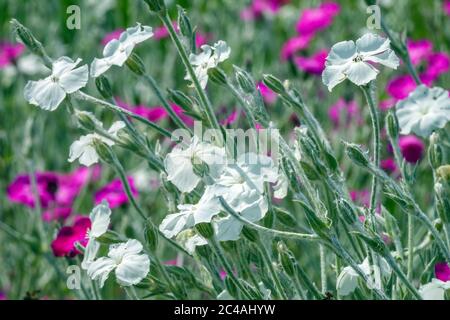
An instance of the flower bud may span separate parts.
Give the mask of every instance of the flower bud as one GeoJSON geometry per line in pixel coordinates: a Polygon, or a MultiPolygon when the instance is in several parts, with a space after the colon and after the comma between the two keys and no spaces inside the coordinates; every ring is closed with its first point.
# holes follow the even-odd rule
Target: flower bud
{"type": "Polygon", "coordinates": [[[357,220],[357,215],[348,201],[342,198],[337,201],[337,206],[339,211],[344,219],[349,225],[353,225],[357,220]]]}
{"type": "Polygon", "coordinates": [[[97,128],[102,126],[102,125],[95,117],[91,112],[76,110],[75,111],[75,116],[80,127],[88,131],[93,131],[97,128]]]}
{"type": "Polygon", "coordinates": [[[164,13],[166,10],[164,0],[144,0],[144,1],[148,6],[150,10],[155,12],[158,13],[164,13]]]}
{"type": "Polygon", "coordinates": [[[195,226],[196,231],[203,237],[207,239],[212,239],[214,236],[214,230],[211,224],[209,223],[200,223],[195,226]]]}
{"type": "Polygon", "coordinates": [[[125,148],[134,152],[140,155],[144,155],[142,144],[138,141],[126,130],[121,130],[117,133],[117,137],[120,142],[120,145],[125,148]]]}
{"type": "Polygon", "coordinates": [[[97,153],[101,160],[109,164],[113,164],[115,160],[115,157],[110,147],[102,141],[99,139],[94,139],[93,141],[93,145],[97,153]]]}
{"type": "Polygon", "coordinates": [[[293,255],[283,242],[279,241],[277,245],[277,249],[279,254],[279,260],[281,265],[286,273],[287,274],[291,277],[295,276],[296,267],[296,263],[295,259],[293,255]]]}
{"type": "Polygon", "coordinates": [[[156,226],[152,223],[148,221],[146,224],[145,231],[145,239],[148,247],[151,252],[155,252],[158,246],[159,235],[156,226]]]}
{"type": "Polygon", "coordinates": [[[102,244],[108,244],[106,245],[123,242],[124,239],[121,236],[121,235],[116,232],[112,230],[107,230],[104,234],[97,238],[95,240],[102,244]]]}
{"type": "Polygon", "coordinates": [[[277,78],[272,75],[263,75],[263,83],[269,88],[276,93],[281,94],[285,93],[285,89],[281,81],[277,78]]]}
{"type": "Polygon", "coordinates": [[[345,150],[348,157],[357,165],[363,167],[369,167],[370,163],[367,153],[362,150],[360,146],[352,143],[345,143],[346,150],[345,148],[345,150]]]}
{"type": "Polygon", "coordinates": [[[218,68],[212,68],[208,70],[208,76],[210,80],[214,83],[218,85],[226,85],[227,83],[227,78],[226,74],[220,69],[218,68]]]}
{"type": "Polygon", "coordinates": [[[47,67],[51,68],[51,61],[44,49],[42,45],[34,36],[29,29],[24,26],[15,19],[11,19],[11,23],[13,30],[18,37],[21,41],[30,51],[39,56],[43,58],[45,63],[47,67]]]}
{"type": "Polygon", "coordinates": [[[242,230],[242,234],[245,238],[251,242],[255,242],[258,241],[259,237],[259,235],[257,231],[246,226],[244,226],[242,230]]]}
{"type": "Polygon", "coordinates": [[[435,169],[439,167],[443,162],[443,156],[442,147],[438,144],[430,144],[429,148],[428,149],[428,155],[430,166],[435,169]]]}
{"type": "Polygon", "coordinates": [[[389,110],[387,115],[386,118],[386,129],[389,136],[393,139],[397,139],[399,134],[399,127],[398,120],[393,110],[389,110]]]}
{"type": "Polygon", "coordinates": [[[101,75],[96,78],[95,79],[95,84],[97,89],[104,99],[110,99],[112,96],[112,90],[109,81],[105,76],[101,75]]]}
{"type": "Polygon", "coordinates": [[[307,219],[312,229],[321,237],[325,239],[329,238],[329,227],[322,219],[318,217],[314,211],[305,203],[302,201],[298,201],[299,205],[300,204],[304,211],[307,219]]]}
{"type": "Polygon", "coordinates": [[[132,53],[126,62],[127,67],[134,73],[139,76],[141,76],[145,74],[145,66],[142,60],[137,54],[133,53],[132,53]]]}
{"type": "Polygon", "coordinates": [[[235,66],[234,67],[234,68],[236,72],[235,77],[240,89],[245,93],[251,94],[255,92],[256,89],[255,84],[250,74],[246,71],[242,69],[235,66]]]}
{"type": "Polygon", "coordinates": [[[168,89],[169,99],[186,111],[190,111],[194,109],[194,104],[192,100],[184,93],[182,91],[176,90],[168,89]]]}
{"type": "Polygon", "coordinates": [[[178,20],[177,18],[178,26],[179,30],[182,35],[187,38],[190,39],[192,38],[193,30],[191,25],[190,20],[186,13],[185,9],[180,6],[176,6],[178,7],[178,20]]]}
{"type": "Polygon", "coordinates": [[[445,182],[449,183],[450,181],[450,165],[445,165],[438,167],[436,170],[436,174],[438,178],[443,180],[445,182]]]}

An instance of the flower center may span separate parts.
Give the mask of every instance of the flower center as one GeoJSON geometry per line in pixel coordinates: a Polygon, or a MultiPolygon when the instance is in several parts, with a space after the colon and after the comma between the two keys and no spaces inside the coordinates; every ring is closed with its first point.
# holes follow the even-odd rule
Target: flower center
{"type": "Polygon", "coordinates": [[[51,81],[55,83],[56,83],[60,80],[59,79],[58,77],[53,75],[51,78],[51,81]]]}
{"type": "Polygon", "coordinates": [[[353,62],[359,62],[363,61],[363,56],[358,54],[354,59],[353,57],[353,62]]]}

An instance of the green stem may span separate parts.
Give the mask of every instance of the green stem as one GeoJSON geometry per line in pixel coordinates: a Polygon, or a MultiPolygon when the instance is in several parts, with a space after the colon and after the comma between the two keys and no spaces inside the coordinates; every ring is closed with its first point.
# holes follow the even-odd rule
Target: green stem
{"type": "Polygon", "coordinates": [[[322,294],[325,294],[327,290],[327,285],[326,270],[325,253],[323,245],[319,245],[320,265],[321,286],[321,290],[322,294]]]}
{"type": "Polygon", "coordinates": [[[310,279],[304,270],[299,266],[301,265],[296,264],[296,269],[297,273],[296,274],[297,280],[299,280],[304,283],[305,286],[311,293],[315,298],[320,300],[324,299],[324,297],[318,289],[310,279]]]}
{"type": "Polygon", "coordinates": [[[409,255],[408,253],[407,268],[407,277],[410,282],[412,280],[413,272],[413,268],[414,248],[413,237],[414,227],[414,223],[412,215],[408,215],[408,249],[409,255]]]}

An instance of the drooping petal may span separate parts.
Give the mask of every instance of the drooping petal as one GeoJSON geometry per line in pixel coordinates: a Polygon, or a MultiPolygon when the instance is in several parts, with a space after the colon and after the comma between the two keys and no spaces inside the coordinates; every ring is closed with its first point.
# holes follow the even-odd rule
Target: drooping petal
{"type": "Polygon", "coordinates": [[[216,220],[213,224],[216,236],[219,241],[235,241],[239,239],[240,234],[243,227],[243,224],[238,220],[232,216],[227,216],[227,217],[216,220]]]}
{"type": "Polygon", "coordinates": [[[91,63],[90,70],[90,76],[94,78],[95,78],[106,72],[112,65],[107,58],[97,59],[99,58],[94,58],[93,62],[91,63]]]}
{"type": "Polygon", "coordinates": [[[108,257],[101,257],[90,264],[87,271],[88,276],[93,280],[98,280],[100,288],[102,288],[111,271],[116,267],[116,264],[114,260],[108,257]]]}
{"type": "Polygon", "coordinates": [[[128,286],[135,285],[142,281],[147,275],[149,271],[150,265],[150,261],[148,256],[144,254],[128,254],[117,267],[115,271],[116,277],[119,284],[123,286],[128,286]]]}
{"type": "Polygon", "coordinates": [[[177,235],[184,229],[189,228],[193,226],[193,218],[189,212],[181,212],[179,213],[171,214],[167,215],[161,223],[159,229],[167,238],[171,238],[177,235]]]}
{"type": "Polygon", "coordinates": [[[59,58],[52,63],[52,76],[59,78],[66,73],[70,72],[73,69],[81,62],[81,59],[76,59],[78,60],[74,61],[70,58],[66,56],[64,56],[59,58]]]}
{"type": "Polygon", "coordinates": [[[87,270],[88,270],[91,264],[95,261],[98,251],[100,247],[100,243],[99,243],[93,239],[90,239],[85,249],[83,260],[81,264],[82,269],[87,270]]]}
{"type": "Polygon", "coordinates": [[[359,277],[352,267],[348,266],[343,269],[339,275],[336,282],[336,286],[338,293],[342,296],[346,296],[350,294],[355,290],[358,285],[358,281],[359,277]]]}
{"type": "Polygon", "coordinates": [[[93,208],[90,214],[90,218],[92,223],[91,229],[89,233],[89,237],[94,238],[100,237],[102,235],[107,231],[110,223],[110,219],[111,211],[106,200],[103,200],[102,203],[93,208]]]}
{"type": "Polygon", "coordinates": [[[51,111],[55,110],[64,99],[66,95],[65,91],[54,81],[50,77],[37,81],[29,81],[24,89],[24,95],[26,100],[30,103],[38,106],[45,110],[51,111]]]}

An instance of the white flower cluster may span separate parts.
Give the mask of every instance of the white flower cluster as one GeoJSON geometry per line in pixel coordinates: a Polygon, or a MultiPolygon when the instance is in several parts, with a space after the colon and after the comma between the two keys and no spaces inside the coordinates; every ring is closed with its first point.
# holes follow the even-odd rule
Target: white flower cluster
{"type": "MultiPolygon", "coordinates": [[[[247,153],[240,156],[234,161],[229,163],[224,149],[205,142],[201,142],[194,135],[188,147],[177,146],[166,156],[165,165],[169,180],[182,192],[190,192],[195,189],[202,179],[195,170],[195,165],[207,165],[209,174],[208,179],[203,179],[205,186],[203,194],[197,204],[184,204],[178,205],[179,212],[169,215],[161,222],[160,231],[169,238],[175,237],[183,231],[193,228],[196,224],[212,222],[217,239],[221,241],[235,240],[239,238],[243,224],[234,217],[226,213],[219,200],[221,196],[233,210],[244,218],[252,222],[260,221],[268,211],[268,204],[264,190],[265,183],[276,184],[275,196],[281,198],[285,196],[287,191],[287,181],[285,175],[279,171],[270,157],[253,153],[247,153]]],[[[196,245],[206,244],[206,240],[197,238],[196,245]]]]}
{"type": "Polygon", "coordinates": [[[142,254],[143,247],[141,243],[135,239],[131,239],[126,242],[110,245],[107,257],[96,258],[101,244],[96,240],[107,232],[110,222],[111,211],[106,201],[103,201],[100,205],[96,206],[92,211],[90,215],[91,227],[87,234],[88,243],[85,249],[84,258],[81,265],[83,269],[87,271],[88,276],[93,280],[98,280],[101,288],[111,272],[115,270],[115,276],[118,283],[122,286],[127,286],[136,285],[148,275],[150,264],[149,258],[146,254],[142,254]]]}
{"type": "MultiPolygon", "coordinates": [[[[199,81],[201,86],[203,89],[206,87],[208,80],[208,70],[217,67],[219,63],[224,61],[229,58],[231,51],[230,47],[226,43],[225,41],[220,40],[212,46],[206,45],[201,46],[202,51],[199,55],[191,54],[189,58],[190,62],[194,67],[195,74],[199,81]]],[[[189,74],[185,75],[185,80],[192,80],[189,74]]]]}

